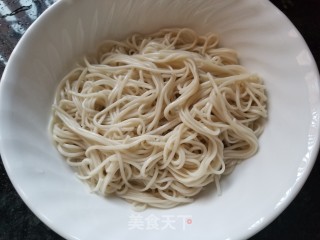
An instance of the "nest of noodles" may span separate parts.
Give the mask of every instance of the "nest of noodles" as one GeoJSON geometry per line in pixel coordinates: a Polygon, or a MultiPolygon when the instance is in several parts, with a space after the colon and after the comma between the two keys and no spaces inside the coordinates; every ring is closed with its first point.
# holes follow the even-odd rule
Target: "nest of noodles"
{"type": "Polygon", "coordinates": [[[267,116],[265,86],[258,76],[250,73],[238,63],[237,53],[233,50],[219,47],[217,35],[211,34],[200,36],[190,29],[164,29],[149,35],[134,34],[123,41],[108,40],[102,43],[94,57],[86,58],[60,82],[56,94],[51,125],[52,136],[57,148],[69,165],[75,168],[79,177],[87,182],[96,191],[105,195],[114,194],[134,204],[137,209],[143,209],[148,206],[163,208],[170,208],[180,204],[191,202],[195,196],[208,184],[214,182],[218,188],[221,175],[230,173],[237,163],[254,155],[258,148],[258,136],[262,133],[264,120],[267,116]]]}

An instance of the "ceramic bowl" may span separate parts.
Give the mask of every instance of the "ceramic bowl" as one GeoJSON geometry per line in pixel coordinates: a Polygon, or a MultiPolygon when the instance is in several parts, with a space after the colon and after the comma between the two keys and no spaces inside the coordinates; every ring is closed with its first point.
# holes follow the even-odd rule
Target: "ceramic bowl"
{"type": "Polygon", "coordinates": [[[26,204],[43,222],[63,237],[76,240],[95,239],[184,239],[242,239],[250,237],[268,224],[282,212],[294,198],[305,182],[315,161],[319,146],[319,74],[312,56],[302,37],[288,19],[267,0],[157,0],[60,0],[42,14],[26,32],[11,55],[1,81],[0,96],[0,149],[5,167],[14,186],[26,204]],[[238,165],[232,174],[221,180],[222,193],[219,197],[213,187],[208,186],[193,203],[166,210],[150,208],[143,212],[134,212],[128,203],[115,197],[105,198],[90,192],[89,188],[79,180],[57,152],[50,139],[48,128],[54,93],[60,80],[84,54],[94,50],[103,39],[120,40],[135,32],[150,33],[164,27],[190,27],[199,33],[216,32],[220,37],[222,46],[233,48],[238,51],[241,63],[252,72],[258,73],[263,79],[267,87],[269,117],[264,131],[259,140],[259,152],[253,157],[238,165]]]}

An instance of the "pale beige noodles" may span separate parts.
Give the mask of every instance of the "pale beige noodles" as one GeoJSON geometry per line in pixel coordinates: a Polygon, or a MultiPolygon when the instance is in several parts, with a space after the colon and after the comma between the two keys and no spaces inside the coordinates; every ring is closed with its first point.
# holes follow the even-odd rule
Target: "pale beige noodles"
{"type": "Polygon", "coordinates": [[[218,37],[214,34],[199,36],[191,29],[164,29],[150,35],[135,34],[123,41],[105,41],[99,48],[95,57],[85,58],[83,63],[69,73],[61,82],[56,92],[51,125],[52,135],[58,150],[65,158],[68,164],[76,169],[79,177],[89,183],[94,190],[106,195],[114,194],[134,204],[136,208],[144,208],[150,206],[161,208],[168,208],[193,201],[193,197],[201,191],[203,187],[214,181],[218,187],[221,175],[229,173],[236,163],[248,158],[257,152],[258,146],[257,138],[263,130],[263,120],[267,117],[265,86],[259,77],[238,64],[237,54],[234,50],[218,47],[218,37]]]}

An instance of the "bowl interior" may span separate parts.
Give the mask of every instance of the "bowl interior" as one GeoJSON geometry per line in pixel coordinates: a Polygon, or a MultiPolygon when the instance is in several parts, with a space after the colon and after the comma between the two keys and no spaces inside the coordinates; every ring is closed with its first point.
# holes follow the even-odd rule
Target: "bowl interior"
{"type": "Polygon", "coordinates": [[[10,178],[21,196],[38,217],[60,234],[69,239],[102,239],[106,236],[111,239],[143,238],[162,239],[166,237],[184,239],[222,239],[247,238],[265,226],[289,204],[304,183],[313,165],[318,149],[319,109],[319,76],[312,57],[300,35],[287,19],[267,1],[244,0],[240,1],[206,0],[189,1],[115,0],[75,1],[61,0],[44,13],[27,32],[14,51],[2,78],[0,100],[0,145],[2,157],[10,178]],[[260,148],[258,154],[237,166],[234,172],[222,180],[222,195],[218,196],[213,185],[207,186],[194,203],[168,210],[150,209],[140,213],[133,212],[129,204],[119,199],[112,197],[106,199],[90,192],[89,188],[76,177],[55,149],[50,139],[48,126],[55,89],[62,78],[84,54],[92,52],[103,39],[120,40],[135,32],[149,33],[164,27],[190,27],[200,33],[215,32],[220,36],[222,46],[233,48],[239,52],[241,63],[253,72],[258,73],[265,81],[269,98],[269,117],[265,130],[260,139],[260,148]],[[158,228],[147,229],[149,216],[157,220],[158,228]],[[132,229],[134,221],[140,221],[142,229],[132,229]],[[173,228],[165,226],[170,220],[173,228]]]}

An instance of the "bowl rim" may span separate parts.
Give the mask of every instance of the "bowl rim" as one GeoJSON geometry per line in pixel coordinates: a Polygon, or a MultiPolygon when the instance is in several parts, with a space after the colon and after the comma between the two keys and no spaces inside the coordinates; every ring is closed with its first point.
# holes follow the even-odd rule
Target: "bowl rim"
{"type": "MultiPolygon", "coordinates": [[[[252,231],[248,232],[246,236],[247,238],[251,237],[265,228],[281,214],[296,197],[304,185],[312,170],[320,151],[320,131],[319,133],[320,125],[320,121],[318,118],[317,123],[317,127],[318,133],[315,140],[314,149],[311,151],[310,160],[301,178],[294,187],[290,197],[288,197],[278,209],[267,215],[266,220],[252,231]]],[[[3,93],[6,89],[8,79],[7,75],[11,72],[12,65],[19,52],[19,50],[24,41],[31,36],[42,20],[48,17],[48,15],[57,11],[62,7],[64,3],[68,2],[70,0],[59,0],[61,1],[56,1],[42,12],[40,16],[36,19],[26,31],[14,48],[3,72],[0,83],[0,103],[2,99],[3,93]]],[[[0,151],[3,164],[9,178],[12,184],[22,200],[37,217],[52,230],[61,236],[67,239],[74,238],[61,229],[57,228],[35,208],[31,204],[14,178],[12,178],[11,170],[9,164],[10,159],[6,156],[6,150],[1,139],[2,134],[1,117],[0,118],[0,151]]],[[[258,0],[265,4],[273,7],[281,16],[283,20],[290,24],[297,33],[300,39],[306,47],[306,50],[311,58],[311,68],[315,69],[317,74],[316,78],[319,80],[320,78],[319,70],[314,58],[306,42],[301,34],[285,14],[281,11],[271,2],[267,0],[258,0]]],[[[317,112],[320,113],[320,106],[317,106],[317,112]]],[[[0,105],[0,113],[1,111],[1,103],[0,105]]]]}

